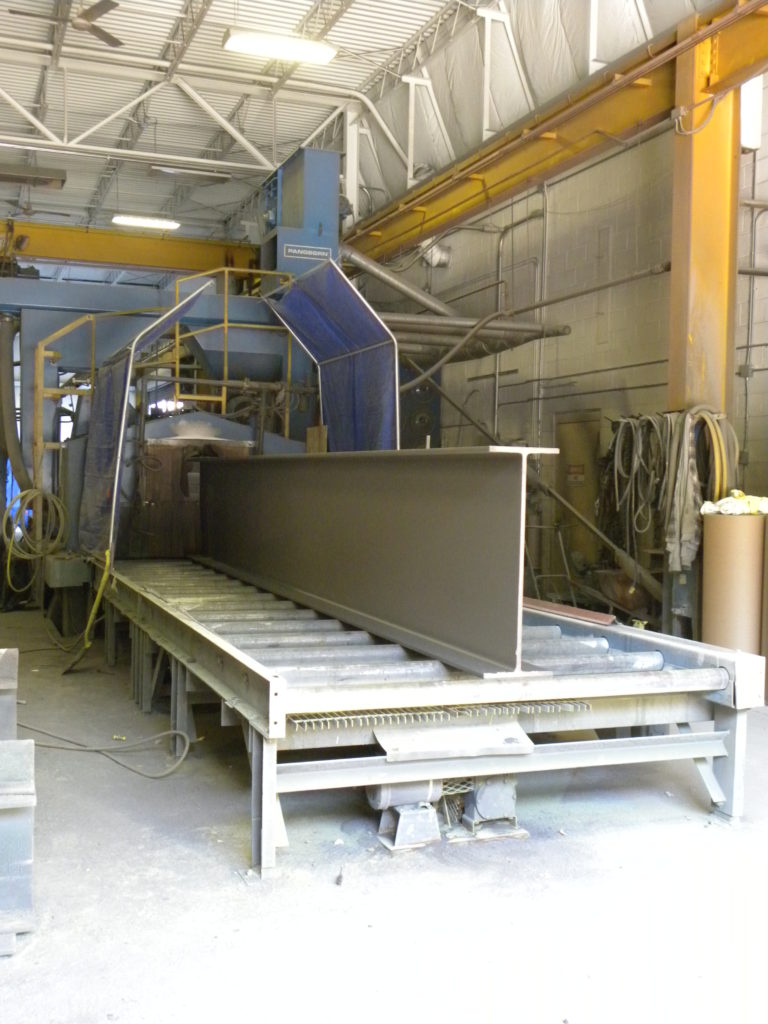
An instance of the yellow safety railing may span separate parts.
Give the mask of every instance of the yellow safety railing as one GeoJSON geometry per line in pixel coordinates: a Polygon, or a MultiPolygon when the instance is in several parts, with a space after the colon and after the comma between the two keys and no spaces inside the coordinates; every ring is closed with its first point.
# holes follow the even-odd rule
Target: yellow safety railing
{"type": "MultiPolygon", "coordinates": [[[[222,413],[226,411],[228,370],[228,345],[230,329],[268,330],[286,332],[282,325],[229,321],[230,280],[232,276],[246,280],[246,296],[262,298],[262,282],[267,281],[271,291],[285,286],[292,280],[290,273],[257,269],[244,269],[233,267],[223,267],[205,272],[178,278],[175,284],[175,295],[176,303],[180,302],[180,286],[187,282],[203,277],[223,276],[223,320],[219,323],[197,329],[193,332],[182,330],[182,325],[177,323],[175,331],[175,372],[174,399],[177,404],[186,401],[218,405],[222,413]],[[222,367],[222,382],[218,389],[211,388],[210,380],[206,380],[205,392],[194,388],[194,378],[189,378],[189,385],[183,383],[181,360],[184,339],[204,333],[223,330],[222,367]]],[[[289,335],[287,363],[290,367],[290,339],[289,335]]]]}
{"type": "Polygon", "coordinates": [[[57,399],[68,395],[85,396],[92,391],[96,369],[96,322],[112,318],[162,312],[162,307],[148,307],[132,310],[83,315],[40,340],[35,347],[33,383],[33,483],[36,488],[43,488],[43,470],[45,451],[61,449],[61,442],[44,440],[44,404],[46,400],[57,399]],[[90,324],[90,367],[87,385],[78,387],[50,387],[45,385],[45,362],[56,363],[61,359],[61,353],[47,347],[62,340],[86,324],[90,324]]]}

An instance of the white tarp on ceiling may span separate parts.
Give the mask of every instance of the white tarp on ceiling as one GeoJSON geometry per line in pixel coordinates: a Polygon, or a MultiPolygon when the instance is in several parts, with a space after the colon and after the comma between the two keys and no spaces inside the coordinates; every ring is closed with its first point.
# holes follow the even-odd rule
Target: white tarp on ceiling
{"type": "MultiPolygon", "coordinates": [[[[598,0],[596,34],[591,35],[590,4],[587,0],[506,0],[506,5],[488,5],[492,11],[505,10],[509,16],[509,28],[494,20],[490,37],[490,131],[501,131],[529,114],[532,109],[539,109],[586,80],[592,72],[616,61],[661,34],[674,28],[687,17],[718,5],[716,0],[598,0]]],[[[477,149],[484,142],[482,118],[484,50],[484,22],[481,18],[468,24],[424,62],[422,70],[432,80],[434,101],[425,89],[418,88],[414,124],[414,166],[426,168],[432,173],[477,149]],[[445,145],[446,133],[454,153],[445,145]]],[[[374,209],[407,190],[406,170],[375,124],[369,123],[375,154],[365,145],[361,151],[361,172],[374,209]]],[[[407,149],[408,125],[408,86],[402,81],[376,102],[377,109],[403,149],[407,149]]]]}

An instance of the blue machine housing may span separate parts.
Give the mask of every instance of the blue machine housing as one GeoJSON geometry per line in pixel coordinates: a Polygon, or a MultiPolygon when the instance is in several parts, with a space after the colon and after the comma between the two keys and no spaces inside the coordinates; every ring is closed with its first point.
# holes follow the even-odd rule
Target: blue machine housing
{"type": "Polygon", "coordinates": [[[339,233],[339,182],[340,158],[337,152],[314,149],[299,149],[264,182],[261,198],[262,234],[260,256],[260,269],[283,271],[299,276],[320,263],[338,257],[339,233]]]}

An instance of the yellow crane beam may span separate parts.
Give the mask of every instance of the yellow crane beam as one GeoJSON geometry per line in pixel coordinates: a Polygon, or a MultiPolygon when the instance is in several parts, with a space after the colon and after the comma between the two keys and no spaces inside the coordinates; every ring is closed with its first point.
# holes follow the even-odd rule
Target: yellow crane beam
{"type": "Polygon", "coordinates": [[[25,259],[126,268],[136,268],[194,273],[225,266],[244,270],[257,264],[258,250],[255,246],[240,243],[162,236],[116,231],[8,220],[5,238],[0,237],[0,249],[6,257],[13,255],[25,259]]]}
{"type": "Polygon", "coordinates": [[[579,93],[497,136],[471,156],[459,162],[353,227],[344,241],[371,258],[381,260],[468,219],[529,187],[534,182],[545,180],[607,148],[671,117],[676,105],[676,60],[694,48],[706,46],[710,55],[709,93],[718,95],[768,69],[768,5],[760,0],[741,0],[719,16],[699,19],[695,32],[682,39],[670,36],[650,58],[646,49],[607,81],[592,81],[579,93]]]}

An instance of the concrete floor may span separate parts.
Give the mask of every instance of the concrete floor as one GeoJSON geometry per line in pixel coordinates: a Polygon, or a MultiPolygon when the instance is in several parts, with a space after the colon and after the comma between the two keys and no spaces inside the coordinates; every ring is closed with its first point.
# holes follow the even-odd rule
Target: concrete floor
{"type": "MultiPolygon", "coordinates": [[[[246,1014],[293,1021],[422,1021],[442,1018],[549,1024],[709,1023],[766,1024],[768,1009],[764,972],[768,953],[768,709],[751,712],[746,818],[737,826],[722,825],[708,813],[707,797],[692,764],[555,773],[519,781],[519,817],[530,839],[444,846],[391,855],[375,839],[376,820],[357,791],[286,799],[284,807],[291,848],[279,853],[279,876],[265,881],[248,875],[250,777],[238,731],[220,729],[211,714],[198,720],[204,739],[177,773],[162,781],[147,781],[93,754],[38,749],[35,878],[37,931],[19,939],[14,957],[0,959],[0,1023],[5,1024],[83,1024],[223,1020],[246,1014]]],[[[169,726],[162,707],[144,716],[131,701],[127,666],[107,670],[96,647],[74,674],[60,675],[68,657],[52,647],[35,612],[0,614],[0,647],[20,647],[19,720],[92,744],[158,733],[169,726]]],[[[154,771],[168,764],[163,747],[125,758],[154,771]]]]}

